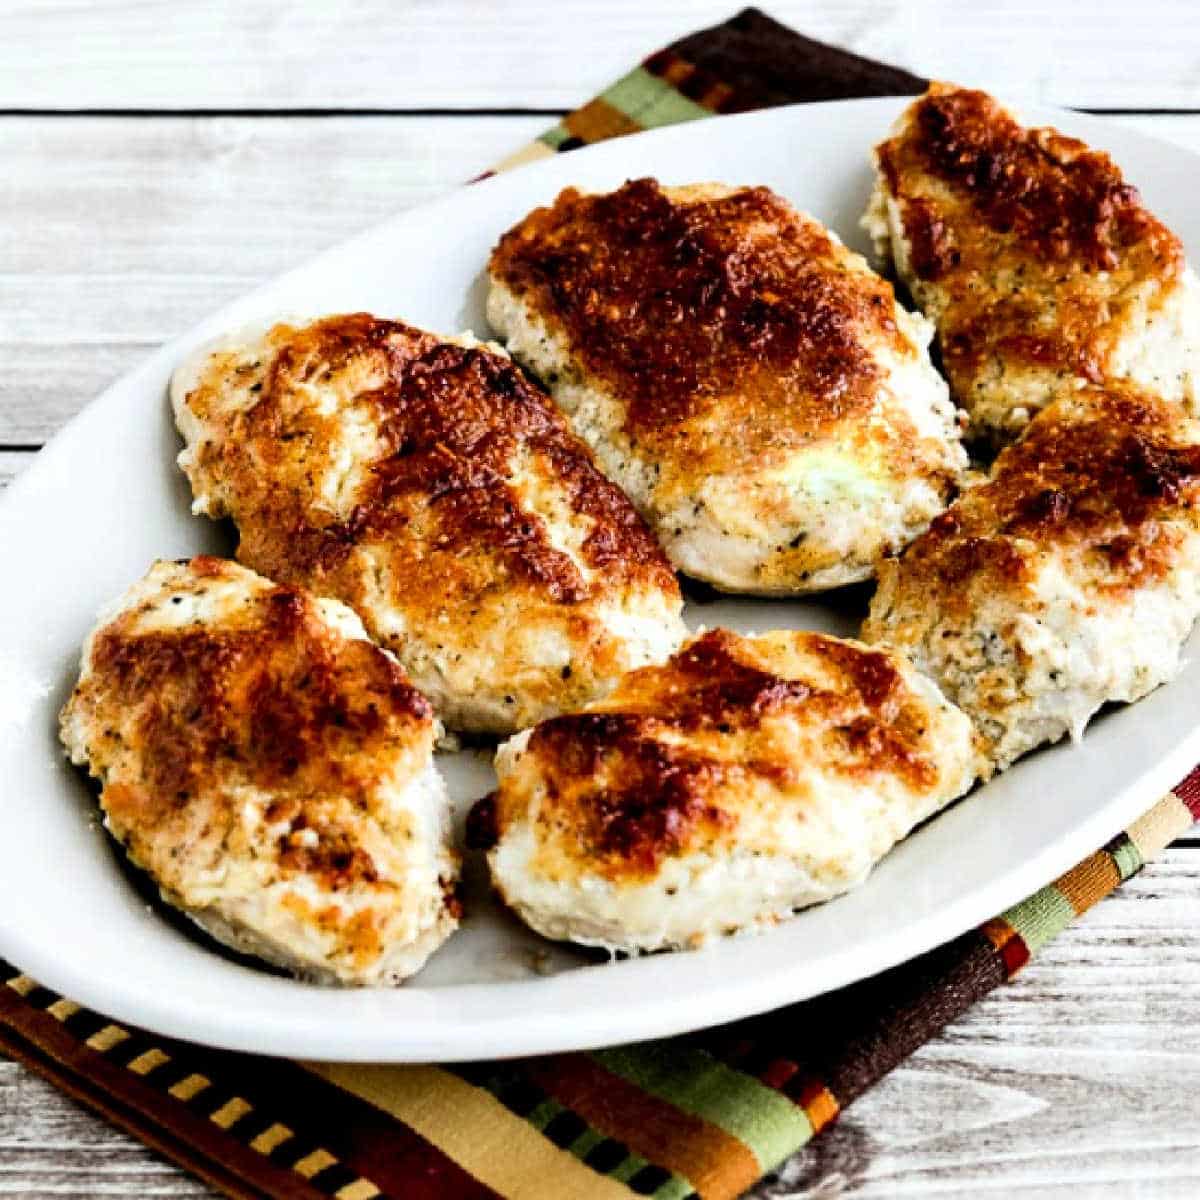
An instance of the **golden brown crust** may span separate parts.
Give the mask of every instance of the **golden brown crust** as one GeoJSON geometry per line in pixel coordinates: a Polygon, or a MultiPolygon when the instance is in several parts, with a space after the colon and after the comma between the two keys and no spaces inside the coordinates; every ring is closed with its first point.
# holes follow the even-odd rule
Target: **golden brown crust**
{"type": "Polygon", "coordinates": [[[625,647],[603,622],[602,605],[620,606],[652,593],[661,595],[664,617],[679,600],[678,584],[657,543],[621,491],[605,479],[548,398],[505,356],[483,347],[457,345],[403,324],[359,313],[270,330],[260,362],[242,363],[218,352],[186,397],[186,407],[207,435],[193,440],[189,470],[198,494],[217,497],[209,511],[233,515],[241,535],[237,558],[269,577],[339,598],[360,612],[371,634],[396,651],[426,688],[448,678],[468,654],[487,664],[484,673],[514,672],[505,702],[526,722],[594,696],[601,682],[626,668],[625,647]],[[513,661],[514,631],[544,623],[578,652],[573,672],[513,661]],[[427,678],[409,654],[410,638],[424,662],[439,659],[427,678]]]}
{"type": "Polygon", "coordinates": [[[242,436],[272,458],[293,487],[282,499],[293,528],[280,538],[278,521],[256,518],[252,567],[269,558],[267,574],[297,581],[331,577],[355,545],[387,541],[407,596],[424,584],[445,595],[448,571],[465,584],[471,560],[485,557],[490,574],[497,562],[515,578],[542,587],[556,602],[578,603],[593,592],[569,556],[556,549],[543,523],[524,512],[506,479],[517,451],[545,456],[576,508],[597,521],[581,549],[588,565],[606,572],[596,591],[613,581],[644,577],[658,586],[674,587],[672,575],[651,535],[618,491],[598,471],[551,404],[510,361],[488,350],[452,345],[399,323],[357,314],[323,320],[293,333],[277,353],[259,397],[229,447],[237,461],[230,478],[239,490],[253,491],[255,481],[235,476],[249,467],[242,451],[242,436]],[[315,522],[287,443],[303,437],[306,455],[322,456],[335,434],[318,415],[297,428],[293,388],[315,374],[344,371],[355,358],[383,356],[386,382],[353,398],[368,407],[380,439],[371,462],[357,464],[368,475],[346,520],[315,522]],[[397,534],[416,526],[424,541],[421,571],[397,534]]]}
{"type": "Polygon", "coordinates": [[[367,641],[361,625],[345,607],[268,581],[229,561],[200,557],[189,562],[159,563],[125,595],[88,639],[79,682],[61,715],[61,736],[73,759],[99,780],[106,826],[172,902],[221,940],[312,977],[348,983],[393,983],[413,972],[455,925],[457,865],[445,837],[442,786],[432,765],[435,728],[430,705],[413,687],[392,657],[367,641]]]}
{"type": "Polygon", "coordinates": [[[1051,129],[1023,128],[988,94],[937,83],[907,112],[901,131],[877,148],[877,160],[888,189],[897,202],[909,252],[909,267],[918,282],[936,286],[940,345],[953,392],[969,406],[976,377],[990,363],[1021,363],[1098,382],[1104,377],[1123,316],[1140,288],[1159,294],[1176,284],[1186,265],[1180,240],[1149,212],[1109,157],[1051,129]]]}
{"type": "Polygon", "coordinates": [[[947,615],[970,613],[979,598],[1029,585],[1040,553],[1047,550],[1083,555],[1093,565],[1095,591],[1114,597],[1164,577],[1174,566],[1180,533],[1169,522],[1200,506],[1200,446],[1180,434],[1185,418],[1179,406],[1121,387],[1104,390],[1087,388],[1048,407],[1032,421],[1021,439],[998,456],[989,482],[969,490],[906,551],[900,568],[907,594],[947,615]]]}
{"type": "Polygon", "coordinates": [[[653,179],[640,179],[602,196],[566,189],[549,208],[537,209],[502,237],[491,258],[490,273],[548,321],[565,331],[586,370],[606,384],[624,403],[625,432],[633,443],[669,457],[679,454],[680,438],[687,437],[687,456],[697,473],[741,465],[768,466],[832,428],[873,409],[882,374],[864,340],[874,338],[909,356],[916,352],[896,328],[891,285],[870,275],[845,270],[840,249],[823,229],[763,186],[713,194],[710,189],[663,190],[653,179]]]}
{"type": "MultiPolygon", "coordinates": [[[[928,737],[930,701],[913,693],[888,653],[817,634],[772,635],[803,656],[800,669],[779,673],[755,642],[719,628],[697,637],[662,667],[646,667],[627,676],[613,695],[584,712],[555,718],[535,728],[524,751],[546,764],[547,789],[536,817],[543,827],[560,830],[566,853],[610,880],[632,880],[652,876],[663,860],[734,839],[741,811],[752,805],[759,784],[779,789],[801,804],[807,794],[801,777],[814,761],[839,776],[865,783],[881,772],[913,789],[931,788],[939,778],[935,750],[928,737]],[[799,722],[808,738],[804,765],[794,762],[796,749],[780,722],[799,722]]],[[[526,816],[527,796],[503,787],[473,812],[469,835],[476,846],[490,847],[512,822],[526,816]]]]}
{"type": "MultiPolygon", "coordinates": [[[[281,586],[242,605],[221,623],[139,630],[140,612],[127,610],[99,631],[92,645],[89,673],[72,695],[71,706],[113,722],[104,733],[120,780],[104,790],[103,803],[113,825],[141,863],[154,865],[156,876],[170,887],[173,873],[170,849],[188,844],[198,829],[219,841],[224,830],[235,826],[239,790],[250,788],[274,795],[265,820],[287,826],[276,849],[282,874],[305,874],[331,894],[358,882],[376,882],[374,865],[343,826],[321,823],[322,803],[334,797],[349,808],[371,809],[378,789],[382,759],[394,759],[396,744],[415,739],[431,743],[431,708],[392,659],[366,641],[348,639],[330,629],[307,595],[281,586]],[[302,831],[320,825],[320,840],[307,838],[302,831]]],[[[223,575],[223,562],[200,557],[191,563],[195,575],[223,575]]]]}

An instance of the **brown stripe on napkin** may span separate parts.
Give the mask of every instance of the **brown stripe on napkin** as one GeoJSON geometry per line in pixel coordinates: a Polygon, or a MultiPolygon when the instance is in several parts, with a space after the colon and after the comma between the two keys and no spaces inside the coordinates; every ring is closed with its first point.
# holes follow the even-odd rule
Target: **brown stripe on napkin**
{"type": "Polygon", "coordinates": [[[810,1001],[738,1023],[728,1030],[697,1035],[713,1053],[737,1069],[763,1079],[798,1100],[814,1079],[820,1081],[844,1108],[1008,977],[994,947],[979,930],[972,930],[906,965],[810,1001]]]}
{"type": "MultiPolygon", "coordinates": [[[[37,1008],[11,988],[0,984],[0,1050],[56,1085],[68,1095],[219,1190],[239,1200],[257,1200],[263,1196],[286,1197],[290,1200],[321,1200],[323,1194],[284,1167],[268,1161],[234,1140],[206,1115],[162,1094],[154,1085],[89,1046],[56,1018],[37,1008]]],[[[102,1029],[112,1027],[101,1021],[102,1029]]]]}
{"type": "Polygon", "coordinates": [[[342,1200],[370,1200],[382,1194],[414,1200],[496,1200],[497,1194],[404,1124],[347,1093],[337,1092],[290,1061],[204,1048],[118,1024],[56,996],[24,976],[0,977],[0,1049],[102,1116],[225,1193],[238,1198],[277,1196],[306,1200],[335,1196],[342,1200]]]}
{"type": "Polygon", "coordinates": [[[903,69],[886,65],[798,34],[752,6],[725,22],[684,37],[644,61],[645,69],[665,79],[690,99],[726,114],[793,103],[894,95],[915,95],[924,91],[929,81],[903,69]]]}
{"type": "Polygon", "coordinates": [[[734,113],[794,103],[876,96],[920,94],[928,81],[906,70],[880,63],[800,35],[755,8],[746,8],[724,23],[689,35],[660,50],[515,154],[508,156],[480,178],[544,157],[620,136],[723,113],[734,113]]]}

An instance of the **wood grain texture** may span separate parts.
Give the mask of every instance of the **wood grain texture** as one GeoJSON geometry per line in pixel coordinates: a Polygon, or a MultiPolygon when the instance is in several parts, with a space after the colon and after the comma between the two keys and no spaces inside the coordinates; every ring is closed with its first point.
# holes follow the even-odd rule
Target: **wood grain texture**
{"type": "Polygon", "coordinates": [[[776,1180],[760,1189],[760,1196],[975,1197],[983,1195],[1195,1197],[1200,1191],[1200,1107],[1194,1102],[1200,1083],[1200,856],[1195,849],[1173,849],[1049,946],[1012,984],[998,990],[860,1101],[828,1135],[791,1160],[776,1180]]]}
{"type": "MultiPolygon", "coordinates": [[[[158,118],[86,118],[0,118],[0,205],[10,230],[0,262],[0,445],[39,443],[150,350],[250,287],[406,207],[457,185],[543,130],[547,118],[158,118]]],[[[1200,117],[1121,118],[1188,148],[1200,149],[1200,117]]]]}
{"type": "Polygon", "coordinates": [[[43,441],[108,383],[131,368],[155,346],[254,285],[404,208],[460,183],[541,132],[548,119],[535,118],[289,119],[0,119],[0,204],[9,232],[0,261],[0,446],[43,441]]]}
{"type": "MultiPolygon", "coordinates": [[[[736,10],[738,0],[465,0],[359,0],[351,5],[277,0],[179,4],[166,0],[103,0],[82,5],[66,0],[31,0],[8,5],[0,48],[0,107],[143,109],[361,107],[404,108],[501,106],[570,107],[605,84],[653,49],[704,24],[719,22],[736,10]]],[[[1194,69],[1200,10],[1182,0],[1062,0],[1050,4],[1032,0],[915,0],[769,0],[766,9],[808,34],[925,74],[972,81],[994,89],[1077,106],[1200,107],[1200,78],[1194,69]]]]}

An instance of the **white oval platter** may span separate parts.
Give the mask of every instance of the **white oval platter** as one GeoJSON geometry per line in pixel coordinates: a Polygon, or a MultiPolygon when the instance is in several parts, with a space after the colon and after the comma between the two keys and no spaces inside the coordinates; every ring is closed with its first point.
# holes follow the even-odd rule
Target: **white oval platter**
{"type": "MultiPolygon", "coordinates": [[[[836,988],[924,951],[1004,909],[1104,843],[1200,760],[1200,664],[1193,653],[1179,679],[1134,707],[1102,716],[1079,745],[1064,744],[1033,756],[923,827],[892,853],[861,889],[760,936],[726,940],[705,950],[608,963],[539,940],[491,903],[478,860],[468,861],[468,914],[463,928],[413,981],[396,990],[332,990],[303,985],[231,960],[185,934],[134,886],[97,821],[93,797],[57,747],[55,715],[73,683],[80,643],[101,605],[142,574],[152,559],[230,550],[222,528],[191,516],[165,393],[169,372],[188,349],[224,330],[283,313],[368,309],[448,333],[470,328],[486,336],[481,270],[496,236],[569,183],[604,189],[645,174],[676,184],[709,179],[770,185],[866,251],[857,223],[870,189],[869,153],[904,103],[886,99],[788,108],[674,127],[564,155],[468,187],[398,217],[236,302],[170,344],[109,389],[57,436],[0,501],[0,953],[48,986],[115,1018],[170,1035],[223,1047],[313,1059],[423,1061],[502,1057],[627,1042],[716,1024],[836,988]]],[[[1026,118],[1052,124],[1111,151],[1159,214],[1200,252],[1200,159],[1120,127],[1064,112],[1026,111],[1026,118]]],[[[823,601],[723,601],[690,607],[691,624],[727,624],[744,630],[799,625],[853,633],[856,617],[823,601]]],[[[492,782],[485,755],[465,753],[443,760],[460,810],[492,782]]]]}

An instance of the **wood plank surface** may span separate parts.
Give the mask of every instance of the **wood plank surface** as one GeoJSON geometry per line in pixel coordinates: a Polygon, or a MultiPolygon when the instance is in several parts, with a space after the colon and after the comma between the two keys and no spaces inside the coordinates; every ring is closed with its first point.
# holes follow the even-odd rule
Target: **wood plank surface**
{"type": "MultiPolygon", "coordinates": [[[[0,49],[0,108],[120,108],[124,109],[569,107],[664,43],[735,12],[738,0],[409,0],[360,0],[350,5],[274,0],[182,4],[168,0],[29,1],[8,4],[0,49]]],[[[1055,4],[1032,0],[918,0],[908,3],[880,3],[875,0],[772,0],[764,8],[811,35],[915,70],[1053,102],[1094,107],[1200,107],[1200,77],[1195,70],[1200,8],[1184,0],[1061,0],[1055,4]]]]}
{"type": "MultiPolygon", "coordinates": [[[[460,183],[542,131],[545,117],[293,118],[8,118],[0,118],[0,206],[11,228],[0,263],[0,445],[40,443],[103,388],[161,343],[244,291],[394,213],[460,183]]],[[[1200,151],[1200,116],[1122,117],[1120,121],[1200,151]]]]}
{"type": "Polygon", "coordinates": [[[1195,1102],[1200,1080],[1200,852],[1175,848],[1051,944],[1010,986],[1002,987],[850,1110],[844,1123],[793,1160],[763,1195],[851,1195],[857,1197],[996,1196],[1195,1196],[1200,1194],[1200,1106],[1195,1102]]]}
{"type": "Polygon", "coordinates": [[[0,263],[0,445],[40,443],[112,380],[133,367],[149,350],[256,284],[411,205],[460,183],[546,128],[548,118],[231,119],[15,118],[0,118],[0,208],[10,229],[0,263]]]}

